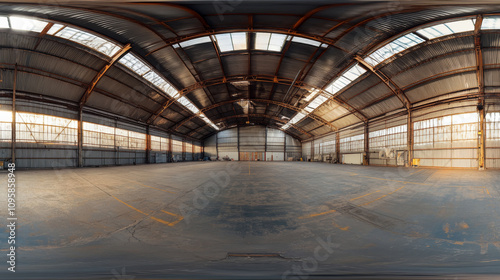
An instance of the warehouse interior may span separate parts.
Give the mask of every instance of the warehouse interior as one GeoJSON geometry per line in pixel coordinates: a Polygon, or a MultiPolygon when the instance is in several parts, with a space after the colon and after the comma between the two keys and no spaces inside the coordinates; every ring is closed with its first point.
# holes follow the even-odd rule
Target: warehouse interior
{"type": "MultiPolygon", "coordinates": [[[[9,184],[15,176],[16,232],[16,273],[3,269],[1,279],[406,279],[496,279],[500,274],[500,100],[500,4],[488,1],[369,1],[361,0],[263,1],[241,0],[132,2],[128,1],[24,1],[0,2],[0,178],[5,196],[0,197],[4,229],[10,222],[8,214],[12,210],[9,184]]],[[[14,249],[2,241],[0,250],[6,254],[14,249]]]]}

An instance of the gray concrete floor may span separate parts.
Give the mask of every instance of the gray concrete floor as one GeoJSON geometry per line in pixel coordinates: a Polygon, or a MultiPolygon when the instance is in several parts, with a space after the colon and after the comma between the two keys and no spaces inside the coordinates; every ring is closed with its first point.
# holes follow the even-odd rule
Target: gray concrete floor
{"type": "MultiPolygon", "coordinates": [[[[490,171],[391,168],[339,165],[299,162],[195,162],[187,163],[77,169],[16,171],[19,226],[17,235],[18,257],[16,274],[7,272],[7,264],[0,272],[0,279],[67,279],[216,278],[220,279],[251,278],[303,279],[319,277],[378,275],[385,279],[392,275],[452,275],[477,274],[500,275],[500,171],[490,171]]],[[[0,195],[1,222],[5,229],[6,195],[0,195]]],[[[6,194],[7,173],[0,173],[1,191],[6,194]]],[[[6,243],[3,239],[0,243],[2,253],[6,253],[6,243]]]]}

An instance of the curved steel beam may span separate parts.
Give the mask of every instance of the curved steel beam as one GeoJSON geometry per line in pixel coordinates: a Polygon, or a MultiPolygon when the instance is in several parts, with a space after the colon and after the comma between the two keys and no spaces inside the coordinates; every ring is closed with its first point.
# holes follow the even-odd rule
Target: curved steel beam
{"type": "MultiPolygon", "coordinates": [[[[244,114],[240,115],[235,115],[221,118],[213,121],[214,123],[223,122],[230,119],[239,118],[247,118],[251,117],[260,118],[265,118],[274,120],[277,122],[283,122],[283,120],[277,117],[263,114],[244,114]]],[[[310,137],[312,137],[312,135],[307,132],[299,127],[292,125],[293,129],[294,128],[300,132],[310,137]]],[[[203,126],[195,129],[187,135],[191,137],[194,134],[199,130],[209,125],[207,123],[203,126]]]]}
{"type": "MultiPolygon", "coordinates": [[[[275,77],[270,75],[241,75],[239,76],[229,76],[224,79],[224,77],[220,77],[207,80],[189,86],[179,91],[179,95],[176,99],[172,99],[165,102],[159,110],[149,118],[148,123],[152,123],[157,118],[169,107],[180,98],[195,90],[211,86],[233,82],[243,81],[256,82],[264,82],[280,84],[289,86],[292,85],[295,87],[310,91],[317,90],[324,93],[324,90],[305,83],[301,81],[297,81],[295,82],[291,79],[279,77],[275,77]]],[[[336,102],[346,109],[354,113],[361,121],[366,121],[368,118],[355,108],[337,97],[331,97],[330,99],[336,102]]]]}
{"type": "Polygon", "coordinates": [[[166,44],[155,49],[150,51],[146,56],[148,56],[160,50],[168,47],[172,45],[177,44],[182,42],[207,36],[226,33],[239,32],[269,32],[287,35],[292,36],[297,36],[317,41],[328,45],[336,48],[346,53],[350,52],[338,46],[335,46],[336,40],[325,37],[303,33],[298,31],[294,31],[289,29],[267,28],[254,28],[250,29],[246,28],[230,28],[232,29],[214,30],[208,30],[201,32],[189,35],[181,36],[166,40],[165,42],[166,44]]]}
{"type": "MultiPolygon", "coordinates": [[[[206,112],[221,106],[238,102],[238,100],[229,100],[218,103],[212,105],[204,108],[197,114],[193,115],[182,121],[175,126],[173,130],[176,131],[181,127],[194,118],[206,112]]],[[[272,104],[299,112],[301,109],[297,107],[290,104],[272,100],[262,99],[251,99],[247,101],[249,101],[261,103],[272,104]]],[[[308,117],[315,120],[320,122],[330,127],[335,131],[339,129],[330,123],[324,119],[318,116],[313,114],[309,114],[308,117]]]]}

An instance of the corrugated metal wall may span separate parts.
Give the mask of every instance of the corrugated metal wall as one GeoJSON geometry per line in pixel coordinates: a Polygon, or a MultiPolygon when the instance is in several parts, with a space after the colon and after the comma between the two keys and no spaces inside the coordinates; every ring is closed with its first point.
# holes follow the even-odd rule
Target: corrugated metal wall
{"type": "Polygon", "coordinates": [[[271,128],[267,128],[263,126],[252,126],[247,127],[234,128],[222,131],[217,134],[207,138],[204,142],[205,155],[221,159],[227,156],[231,159],[236,160],[252,160],[281,161],[290,159],[297,160],[301,157],[301,142],[280,130],[271,128]],[[239,153],[238,150],[238,139],[239,141],[239,153]]]}

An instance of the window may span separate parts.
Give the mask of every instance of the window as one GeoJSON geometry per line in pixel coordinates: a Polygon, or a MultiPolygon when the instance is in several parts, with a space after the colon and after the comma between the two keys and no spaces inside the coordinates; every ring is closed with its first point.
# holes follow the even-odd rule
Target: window
{"type": "Polygon", "coordinates": [[[193,113],[195,114],[199,113],[199,109],[193,104],[185,97],[184,96],[180,98],[179,97],[178,102],[181,104],[193,113]]]}
{"type": "Polygon", "coordinates": [[[372,132],[370,132],[369,137],[369,148],[374,151],[378,149],[392,148],[401,147],[406,147],[407,143],[407,125],[400,125],[402,126],[393,127],[380,130],[372,132]]]}
{"type": "Polygon", "coordinates": [[[367,70],[362,67],[357,63],[347,70],[339,77],[335,80],[329,85],[327,86],[326,90],[332,94],[334,94],[338,92],[347,86],[366,72],[367,70]]]}
{"type": "Polygon", "coordinates": [[[78,121],[59,117],[30,113],[16,113],[16,142],[21,142],[43,144],[54,144],[77,145],[77,135],[78,121]]]}
{"type": "Polygon", "coordinates": [[[340,141],[340,151],[343,152],[355,152],[364,151],[364,134],[360,134],[362,135],[351,136],[353,137],[341,138],[340,141]]]}
{"type": "Polygon", "coordinates": [[[195,45],[206,43],[211,43],[212,41],[209,36],[205,36],[203,37],[197,38],[186,41],[179,43],[180,47],[184,48],[195,45]]]}
{"type": "Polygon", "coordinates": [[[305,109],[305,111],[307,111],[309,113],[313,112],[315,110],[325,102],[329,99],[328,98],[322,95],[318,95],[313,101],[309,103],[305,109]]]}
{"type": "Polygon", "coordinates": [[[257,32],[259,33],[254,33],[256,34],[255,41],[255,49],[260,50],[272,51],[281,52],[285,41],[287,37],[286,35],[274,33],[269,33],[257,32]]]}
{"type": "Polygon", "coordinates": [[[422,29],[417,31],[420,35],[424,36],[429,39],[433,39],[453,34],[474,31],[475,27],[475,19],[466,19],[468,20],[463,20],[445,23],[436,25],[422,29]]]}
{"type": "Polygon", "coordinates": [[[83,122],[83,145],[89,147],[110,148],[114,148],[115,144],[115,128],[113,127],[106,126],[87,122],[83,122]]]}
{"type": "Polygon", "coordinates": [[[10,111],[0,111],[0,142],[11,142],[12,132],[12,112],[10,111]]]}
{"type": "Polygon", "coordinates": [[[127,53],[119,60],[117,61],[119,62],[127,67],[133,71],[140,76],[142,76],[146,73],[152,70],[151,69],[150,67],[149,67],[139,59],[133,54],[131,53],[127,53]]]}
{"type": "Polygon", "coordinates": [[[375,66],[379,64],[392,56],[412,47],[419,44],[424,42],[425,40],[412,33],[410,33],[399,38],[378,49],[365,58],[365,61],[369,63],[370,65],[375,66]]]}
{"type": "Polygon", "coordinates": [[[247,49],[247,33],[245,32],[239,32],[235,33],[231,33],[219,34],[215,35],[217,43],[221,52],[234,51],[239,50],[243,50],[247,49]]]}
{"type": "Polygon", "coordinates": [[[49,35],[53,35],[59,31],[65,26],[61,24],[54,24],[49,30],[47,33],[49,35]]]}
{"type": "Polygon", "coordinates": [[[113,43],[107,40],[87,32],[70,27],[66,27],[55,34],[55,36],[75,42],[86,46],[104,54],[110,57],[120,50],[120,47],[113,43]]]}
{"type": "Polygon", "coordinates": [[[41,33],[46,26],[47,26],[47,22],[29,18],[14,16],[10,16],[9,18],[10,20],[11,28],[16,30],[31,31],[41,33]]]}
{"type": "Polygon", "coordinates": [[[484,30],[491,30],[500,29],[500,17],[496,16],[493,16],[489,17],[485,17],[483,20],[482,26],[481,29],[484,30]]]}
{"type": "Polygon", "coordinates": [[[0,16],[0,28],[10,28],[9,23],[7,17],[4,17],[0,16]]]}
{"type": "MultiPolygon", "coordinates": [[[[486,132],[487,130],[486,136],[488,140],[494,140],[499,141],[500,139],[500,112],[494,112],[492,113],[488,113],[486,116],[486,132]]],[[[498,141],[497,144],[498,146],[498,141]]]]}
{"type": "Polygon", "coordinates": [[[294,42],[308,45],[316,47],[324,47],[327,46],[321,43],[321,42],[305,38],[299,37],[293,37],[292,42],[294,42]]]}

